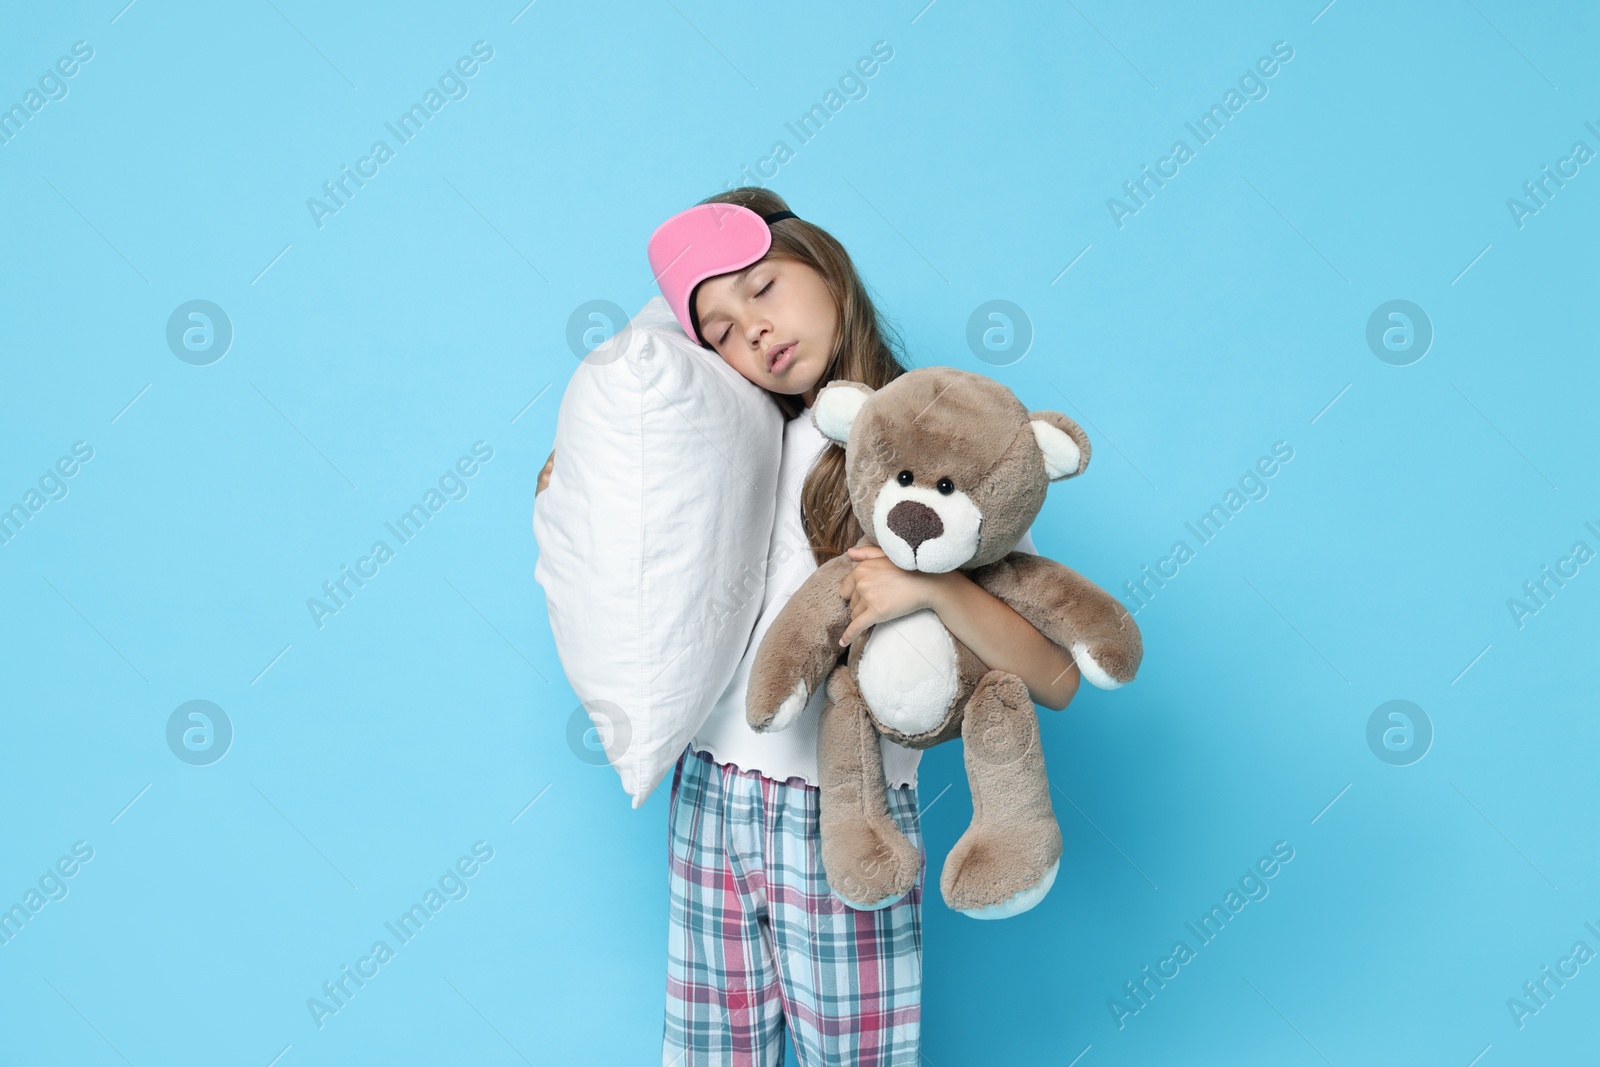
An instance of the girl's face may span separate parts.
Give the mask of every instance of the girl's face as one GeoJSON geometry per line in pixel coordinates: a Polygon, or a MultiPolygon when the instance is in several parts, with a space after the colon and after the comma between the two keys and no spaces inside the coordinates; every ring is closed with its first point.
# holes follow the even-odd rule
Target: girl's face
{"type": "Polygon", "coordinates": [[[834,301],[821,275],[808,265],[789,259],[765,258],[740,271],[712,277],[699,285],[695,297],[701,336],[735,370],[756,385],[773,392],[800,396],[809,407],[833,350],[839,318],[834,301]]]}

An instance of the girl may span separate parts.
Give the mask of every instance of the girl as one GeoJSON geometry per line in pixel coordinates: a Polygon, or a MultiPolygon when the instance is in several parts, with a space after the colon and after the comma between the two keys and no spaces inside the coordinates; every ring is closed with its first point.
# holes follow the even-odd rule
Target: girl
{"type": "MultiPolygon", "coordinates": [[[[918,1067],[920,1034],[922,874],[907,895],[874,911],[853,909],[831,893],[819,856],[817,729],[824,689],[789,730],[759,735],[747,726],[743,700],[755,651],[780,608],[817,566],[846,551],[856,563],[839,590],[853,613],[846,643],[876,623],[932,607],[953,635],[990,666],[1017,674],[1040,704],[1060,710],[1075,694],[1080,677],[1071,657],[1005,604],[956,571],[938,575],[901,571],[876,547],[851,548],[862,537],[845,489],[844,450],[817,431],[809,410],[820,388],[838,377],[881,388],[905,371],[845,250],[828,232],[793,215],[780,197],[761,187],[742,187],[709,198],[658,227],[648,249],[659,286],[689,335],[771,396],[786,418],[775,518],[762,611],[735,677],[677,763],[669,803],[669,938],[663,1064],[677,1067],[781,1065],[787,1027],[802,1067],[918,1067]]],[[[915,778],[920,753],[880,738],[891,814],[925,862],[915,778]]]]}

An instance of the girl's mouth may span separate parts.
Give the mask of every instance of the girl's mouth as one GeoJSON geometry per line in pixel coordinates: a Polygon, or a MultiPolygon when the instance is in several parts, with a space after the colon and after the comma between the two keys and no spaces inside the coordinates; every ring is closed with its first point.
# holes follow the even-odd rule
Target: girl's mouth
{"type": "Polygon", "coordinates": [[[797,348],[797,342],[791,342],[778,351],[777,356],[769,368],[769,372],[775,374],[782,374],[792,362],[797,348]]]}

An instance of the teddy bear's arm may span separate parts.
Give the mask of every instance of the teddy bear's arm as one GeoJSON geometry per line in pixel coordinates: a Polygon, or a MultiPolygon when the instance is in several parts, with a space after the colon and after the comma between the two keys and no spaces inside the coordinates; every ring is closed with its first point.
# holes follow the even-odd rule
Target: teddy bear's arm
{"type": "Polygon", "coordinates": [[[971,579],[996,597],[1004,601],[1048,639],[1071,652],[1084,678],[1099,688],[1114,688],[1132,680],[1142,659],[1142,638],[1130,612],[1106,590],[1064,565],[1042,556],[1013,552],[1004,559],[970,572],[971,579]]]}
{"type": "Polygon", "coordinates": [[[837,664],[842,653],[839,642],[851,620],[850,603],[838,594],[840,585],[855,561],[843,554],[821,565],[794,593],[763,636],[751,668],[746,699],[748,724],[757,731],[780,730],[791,724],[837,664]]]}

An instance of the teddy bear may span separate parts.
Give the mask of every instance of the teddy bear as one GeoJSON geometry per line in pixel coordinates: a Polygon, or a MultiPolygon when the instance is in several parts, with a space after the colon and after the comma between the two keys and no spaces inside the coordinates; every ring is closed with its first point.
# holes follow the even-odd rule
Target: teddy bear
{"type": "MultiPolygon", "coordinates": [[[[971,823],[945,859],[939,883],[949,908],[985,920],[1027,912],[1046,895],[1058,871],[1063,845],[1042,753],[1038,714],[1026,685],[1017,675],[989,668],[948,631],[933,609],[924,609],[868,627],[839,651],[852,611],[838,589],[854,561],[842,554],[821,565],[787,602],[759,644],[746,691],[747,722],[757,732],[791,727],[820,685],[825,685],[818,740],[822,863],[832,892],[853,908],[875,911],[906,895],[921,874],[921,856],[890,815],[878,735],[917,750],[960,737],[974,810],[971,823]]],[[[844,447],[848,499],[864,533],[857,545],[876,545],[901,570],[941,573],[958,569],[1071,654],[1085,680],[1111,690],[1133,679],[1143,656],[1140,632],[1127,609],[1103,589],[1063,564],[1014,549],[1040,511],[1049,484],[1081,475],[1090,457],[1090,440],[1076,422],[1056,410],[1029,411],[1009,388],[981,374],[939,366],[909,370],[878,390],[856,381],[833,380],[817,394],[810,415],[820,433],[844,447]]]]}

